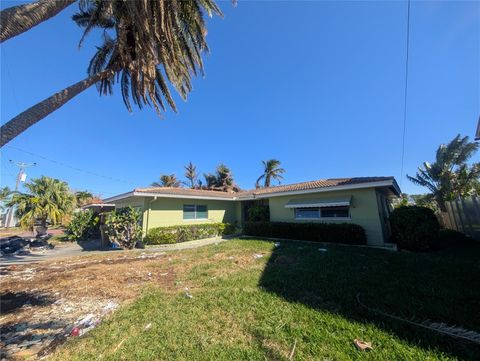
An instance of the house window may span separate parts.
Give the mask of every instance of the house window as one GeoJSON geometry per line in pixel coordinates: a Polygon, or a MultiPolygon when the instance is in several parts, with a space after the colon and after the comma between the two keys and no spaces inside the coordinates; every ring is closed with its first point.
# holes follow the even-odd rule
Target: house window
{"type": "Polygon", "coordinates": [[[183,219],[186,220],[194,220],[207,219],[208,217],[208,213],[207,206],[205,205],[184,205],[183,208],[183,219]]]}
{"type": "Polygon", "coordinates": [[[299,208],[295,208],[295,219],[303,220],[304,219],[312,219],[335,218],[350,218],[349,211],[349,206],[342,206],[340,207],[325,207],[299,208]]]}
{"type": "Polygon", "coordinates": [[[320,218],[320,211],[319,213],[320,208],[295,208],[295,218],[298,219],[316,219],[320,218]]]}
{"type": "Polygon", "coordinates": [[[331,207],[321,208],[321,218],[349,218],[349,207],[347,206],[342,206],[340,207],[331,207]]]}

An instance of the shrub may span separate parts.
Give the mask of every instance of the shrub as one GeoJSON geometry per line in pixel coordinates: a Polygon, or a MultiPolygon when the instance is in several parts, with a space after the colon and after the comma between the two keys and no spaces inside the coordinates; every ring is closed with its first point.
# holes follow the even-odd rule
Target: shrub
{"type": "Polygon", "coordinates": [[[140,214],[131,207],[127,207],[110,212],[106,215],[104,228],[105,232],[108,236],[110,241],[123,248],[131,249],[135,246],[136,242],[141,240],[142,232],[140,222],[140,214]]]}
{"type": "Polygon", "coordinates": [[[473,244],[474,240],[473,239],[458,231],[450,229],[443,229],[439,231],[437,243],[434,246],[434,248],[439,249],[451,248],[460,246],[464,246],[469,244],[473,244]]]}
{"type": "Polygon", "coordinates": [[[183,225],[163,227],[159,227],[149,230],[144,240],[144,244],[166,244],[177,243],[224,235],[233,234],[236,228],[234,225],[226,223],[208,223],[204,224],[183,225]]]}
{"type": "Polygon", "coordinates": [[[394,210],[390,216],[390,220],[392,232],[392,240],[397,243],[397,246],[402,249],[417,251],[426,251],[432,248],[438,238],[440,227],[439,223],[433,211],[429,208],[416,206],[402,206],[394,210]]]}
{"type": "Polygon", "coordinates": [[[269,206],[263,205],[257,205],[250,207],[248,210],[248,221],[251,222],[262,222],[269,221],[270,214],[269,211],[269,206]]]}
{"type": "Polygon", "coordinates": [[[246,222],[244,225],[244,234],[251,236],[270,237],[303,240],[319,242],[342,243],[346,244],[365,245],[367,241],[365,231],[361,226],[355,224],[345,223],[335,224],[337,223],[298,223],[276,222],[246,222]]]}
{"type": "Polygon", "coordinates": [[[100,233],[99,226],[99,217],[91,210],[87,210],[78,212],[73,215],[72,219],[66,228],[66,232],[68,239],[75,241],[92,238],[99,237],[100,233]]]}

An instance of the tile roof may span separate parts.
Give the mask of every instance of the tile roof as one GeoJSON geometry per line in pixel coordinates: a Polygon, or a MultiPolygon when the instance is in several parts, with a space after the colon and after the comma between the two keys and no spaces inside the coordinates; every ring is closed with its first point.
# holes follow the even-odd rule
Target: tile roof
{"type": "Polygon", "coordinates": [[[286,185],[282,185],[236,192],[227,192],[207,190],[183,188],[163,187],[136,188],[133,192],[186,196],[211,197],[222,199],[232,199],[246,197],[269,194],[295,191],[310,190],[348,185],[352,185],[375,182],[387,181],[391,181],[395,182],[394,177],[358,177],[354,178],[343,178],[327,179],[304,182],[286,185]]]}

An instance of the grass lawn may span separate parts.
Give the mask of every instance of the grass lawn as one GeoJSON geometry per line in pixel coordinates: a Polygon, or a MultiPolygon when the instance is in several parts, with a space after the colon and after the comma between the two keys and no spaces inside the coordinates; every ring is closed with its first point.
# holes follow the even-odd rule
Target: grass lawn
{"type": "Polygon", "coordinates": [[[480,348],[473,344],[453,339],[372,314],[358,306],[355,297],[360,292],[364,304],[410,319],[443,322],[480,332],[480,248],[425,254],[396,252],[345,246],[327,246],[328,252],[318,252],[319,245],[284,241],[277,249],[272,242],[255,240],[235,240],[213,246],[178,252],[169,262],[168,255],[160,261],[158,268],[168,263],[176,281],[169,287],[147,287],[136,301],[124,306],[111,317],[85,336],[71,339],[55,352],[54,360],[126,360],[287,360],[295,343],[294,360],[421,360],[480,359],[480,348]],[[355,338],[373,342],[374,351],[366,353],[358,351],[352,342],[355,338]],[[185,286],[188,290],[193,298],[186,297],[185,286]],[[258,253],[265,254],[262,258],[253,258],[258,253]]]}

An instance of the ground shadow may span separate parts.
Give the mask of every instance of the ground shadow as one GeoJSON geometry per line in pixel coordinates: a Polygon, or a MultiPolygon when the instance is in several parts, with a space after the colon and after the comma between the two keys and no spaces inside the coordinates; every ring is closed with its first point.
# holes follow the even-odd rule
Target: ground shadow
{"type": "Polygon", "coordinates": [[[12,292],[8,291],[0,294],[0,308],[2,314],[7,314],[15,311],[23,307],[28,306],[45,306],[55,302],[55,299],[48,295],[42,293],[34,292],[12,292]]]}
{"type": "Polygon", "coordinates": [[[453,251],[418,254],[418,253],[395,252],[368,248],[336,246],[289,241],[282,241],[279,247],[275,249],[267,263],[260,280],[259,286],[268,291],[276,294],[291,302],[298,302],[313,308],[330,311],[354,321],[374,323],[378,327],[422,348],[429,349],[435,348],[462,359],[477,360],[480,353],[480,347],[475,344],[448,337],[394,320],[372,312],[359,305],[356,295],[360,295],[362,303],[372,308],[411,320],[441,322],[480,332],[480,262],[480,245],[453,251]]]}

